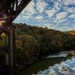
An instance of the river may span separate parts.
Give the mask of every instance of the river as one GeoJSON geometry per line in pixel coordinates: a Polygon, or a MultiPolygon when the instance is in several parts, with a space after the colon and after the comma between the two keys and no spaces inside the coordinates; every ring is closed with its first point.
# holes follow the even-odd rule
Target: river
{"type": "MultiPolygon", "coordinates": [[[[67,51],[66,52],[64,51],[63,52],[59,52],[60,53],[54,54],[54,55],[49,55],[49,56],[43,58],[43,59],[41,59],[39,61],[25,68],[23,71],[20,72],[20,75],[70,75],[71,72],[73,72],[74,74],[75,75],[74,70],[73,70],[74,68],[72,68],[72,66],[75,64],[75,62],[73,63],[73,61],[72,60],[75,60],[75,58],[73,57],[71,59],[66,57],[67,56],[67,51]],[[70,68],[70,71],[69,71],[70,72],[69,74],[63,74],[61,70],[67,70],[68,68],[70,68]],[[68,67],[64,67],[65,64],[67,66],[68,65],[68,67]],[[71,67],[69,67],[70,65],[71,67]],[[67,64],[67,63],[69,63],[67,64]],[[72,65],[72,64],[74,64],[72,65]],[[62,69],[60,70],[60,69],[62,69]],[[70,63],[71,63],[71,64],[70,63]]],[[[67,71],[66,71],[67,72],[67,71]]],[[[71,75],[72,75],[72,74],[71,75]]]]}

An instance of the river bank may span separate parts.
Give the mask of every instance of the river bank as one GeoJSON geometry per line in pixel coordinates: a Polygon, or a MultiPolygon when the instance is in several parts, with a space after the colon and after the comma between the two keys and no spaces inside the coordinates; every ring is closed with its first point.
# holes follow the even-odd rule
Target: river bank
{"type": "Polygon", "coordinates": [[[75,56],[75,51],[73,50],[74,51],[69,51],[68,54],[68,56],[75,56]]]}
{"type": "Polygon", "coordinates": [[[75,57],[70,57],[72,58],[65,60],[67,61],[62,61],[61,63],[53,65],[54,66],[49,66],[49,68],[42,71],[41,69],[37,74],[32,74],[35,75],[75,75],[75,57]]]}
{"type": "Polygon", "coordinates": [[[29,63],[22,65],[19,66],[19,70],[21,71],[27,67],[32,65],[36,63],[44,58],[53,58],[62,57],[66,57],[68,53],[68,51],[61,51],[56,53],[48,55],[47,55],[43,57],[41,57],[33,61],[32,61],[29,63]]]}
{"type": "Polygon", "coordinates": [[[27,67],[19,73],[21,74],[19,75],[32,75],[34,72],[35,74],[38,73],[38,71],[43,70],[49,67],[50,66],[54,65],[54,64],[62,62],[60,61],[65,61],[67,58],[62,57],[59,57],[55,58],[45,58],[41,59],[37,62],[27,67]]]}
{"type": "MultiPolygon", "coordinates": [[[[37,61],[33,64],[30,65],[26,67],[22,70],[20,71],[20,75],[32,75],[34,72],[36,74],[37,73],[41,70],[44,70],[48,68],[48,67],[61,62],[62,61],[64,61],[68,59],[70,57],[67,57],[67,52],[68,54],[67,50],[66,53],[64,50],[63,52],[59,52],[56,54],[55,55],[56,57],[49,57],[52,56],[52,55],[47,56],[37,61]],[[61,55],[62,53],[62,57],[61,55]],[[58,56],[59,56],[59,57],[58,58],[58,56]],[[65,56],[65,57],[64,58],[64,56],[65,56]]],[[[54,56],[54,55],[53,55],[53,56],[54,56]]]]}

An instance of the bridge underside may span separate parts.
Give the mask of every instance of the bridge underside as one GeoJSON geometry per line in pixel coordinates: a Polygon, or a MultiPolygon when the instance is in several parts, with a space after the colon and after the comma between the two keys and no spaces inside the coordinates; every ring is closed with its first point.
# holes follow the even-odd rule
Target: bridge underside
{"type": "MultiPolygon", "coordinates": [[[[4,49],[5,53],[6,63],[5,61],[6,66],[10,67],[9,68],[9,72],[7,73],[10,73],[6,75],[17,75],[18,74],[16,68],[16,58],[15,43],[15,28],[12,24],[12,23],[14,20],[21,12],[27,5],[31,0],[0,0],[0,34],[3,32],[5,32],[6,36],[6,46],[4,48],[0,48],[3,52],[4,49]]],[[[2,75],[1,72],[0,74],[2,75]]]]}

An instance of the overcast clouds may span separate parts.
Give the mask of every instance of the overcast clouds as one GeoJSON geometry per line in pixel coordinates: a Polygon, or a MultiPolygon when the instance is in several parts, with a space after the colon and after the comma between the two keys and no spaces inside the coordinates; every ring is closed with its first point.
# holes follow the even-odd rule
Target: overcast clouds
{"type": "Polygon", "coordinates": [[[65,31],[70,30],[75,30],[75,0],[32,0],[28,5],[16,19],[14,22],[18,23],[23,22],[21,23],[25,23],[29,25],[33,25],[45,27],[46,26],[49,28],[57,30],[65,31]]]}

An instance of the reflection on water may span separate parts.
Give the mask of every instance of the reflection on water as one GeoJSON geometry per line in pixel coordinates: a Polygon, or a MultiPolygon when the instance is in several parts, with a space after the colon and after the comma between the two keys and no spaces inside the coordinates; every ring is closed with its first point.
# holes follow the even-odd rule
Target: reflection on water
{"type": "Polygon", "coordinates": [[[46,58],[50,58],[57,57],[66,57],[68,52],[69,51],[63,51],[56,53],[57,54],[47,56],[46,58]]]}
{"type": "Polygon", "coordinates": [[[66,56],[68,52],[67,51],[63,51],[53,55],[50,55],[39,60],[39,61],[36,62],[36,63],[32,64],[33,65],[27,66],[26,68],[20,72],[20,74],[19,75],[75,75],[75,67],[74,66],[75,66],[75,58],[73,57],[70,59],[67,57],[66,56]],[[68,59],[68,60],[67,59],[68,59]],[[62,62],[61,61],[62,61],[62,62]],[[61,62],[61,63],[60,62],[61,62]],[[60,63],[60,64],[59,64],[60,63]],[[50,66],[50,67],[49,67],[50,66]]]}
{"type": "MultiPolygon", "coordinates": [[[[67,58],[61,57],[58,57],[54,58],[47,58],[41,59],[35,63],[27,67],[19,73],[21,74],[19,75],[32,75],[33,73],[36,74],[38,73],[39,70],[40,72],[44,70],[48,68],[48,67],[51,68],[48,66],[51,66],[57,63],[61,63],[59,62],[67,60],[67,58]],[[41,70],[41,71],[40,71],[40,70],[41,70]]],[[[44,71],[44,72],[45,72],[46,71],[44,71]]]]}
{"type": "Polygon", "coordinates": [[[36,74],[32,74],[35,75],[75,75],[75,57],[72,57],[72,58],[62,62],[60,64],[56,64],[53,66],[48,67],[50,68],[43,70],[45,71],[40,71],[36,74]]]}

